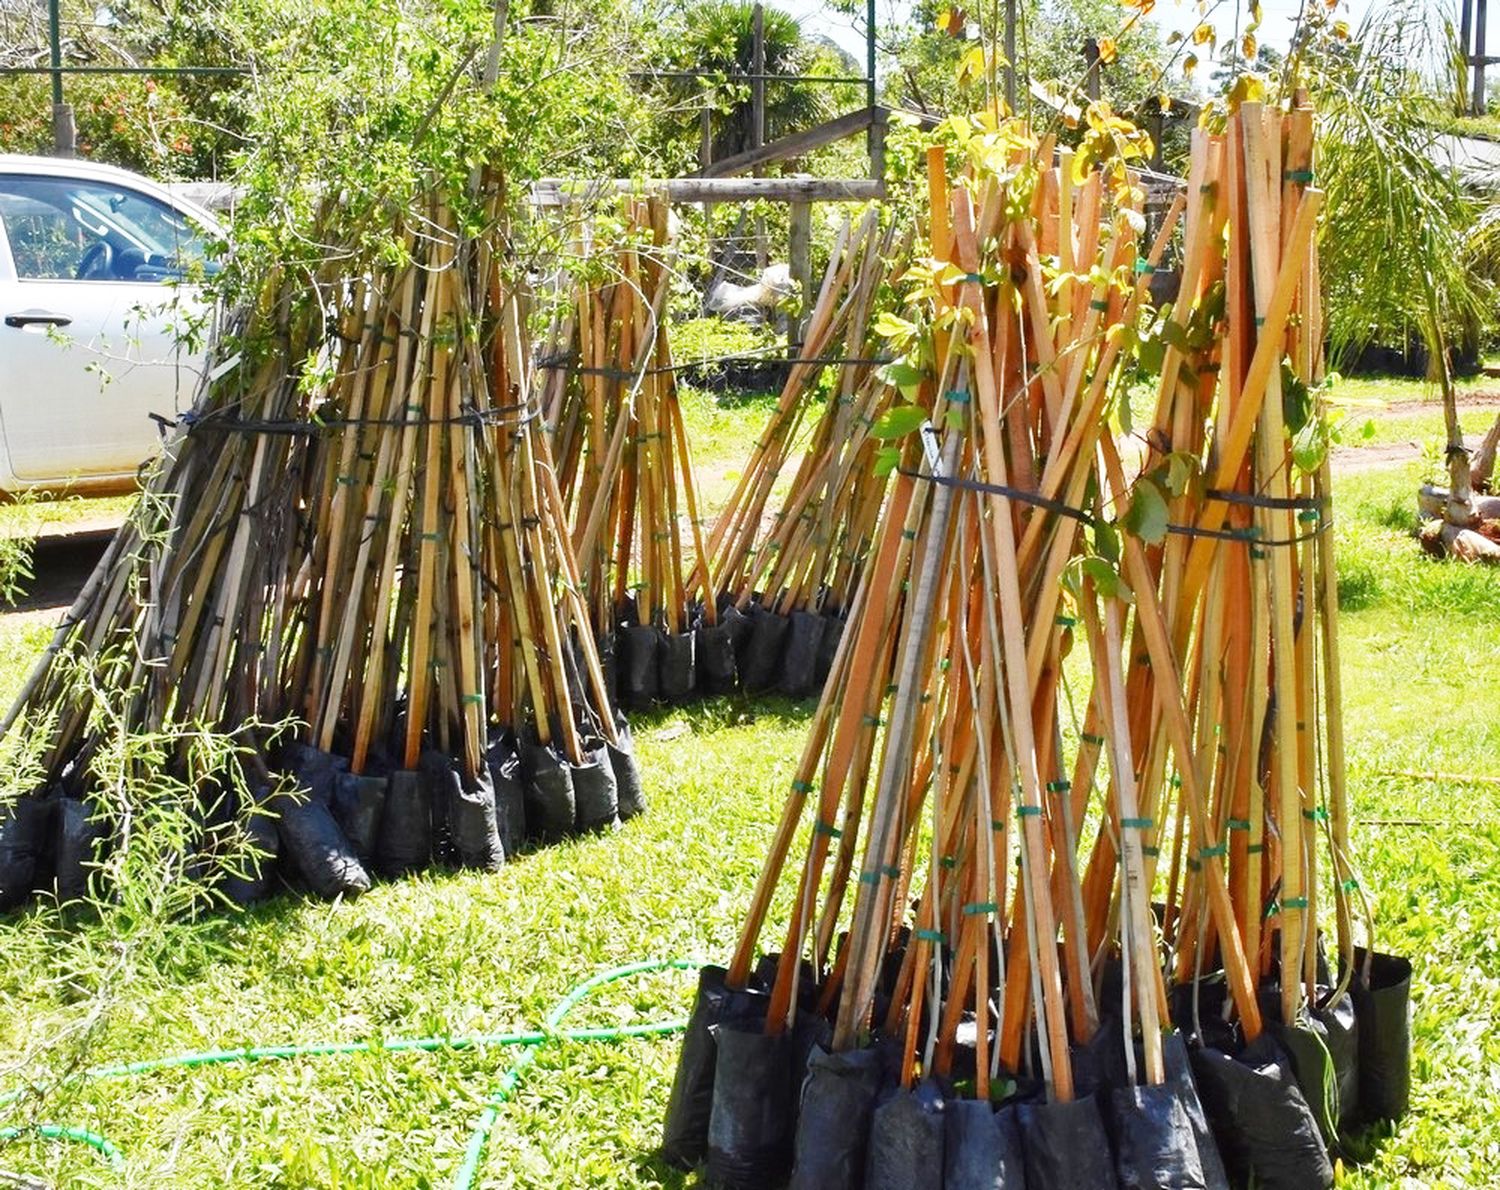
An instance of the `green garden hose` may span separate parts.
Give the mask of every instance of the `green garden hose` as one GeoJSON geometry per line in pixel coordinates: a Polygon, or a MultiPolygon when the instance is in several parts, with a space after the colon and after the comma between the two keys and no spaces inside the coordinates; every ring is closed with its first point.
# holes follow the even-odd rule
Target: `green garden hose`
{"type": "MultiPolygon", "coordinates": [[[[265,1046],[202,1051],[88,1069],[80,1077],[87,1079],[113,1079],[134,1077],[167,1069],[189,1069],[242,1062],[363,1053],[453,1050],[509,1045],[524,1046],[522,1054],[504,1074],[469,1137],[464,1158],[453,1182],[453,1190],[472,1190],[487,1141],[499,1118],[499,1108],[507,1101],[542,1044],[571,1041],[617,1041],[638,1037],[666,1035],[682,1031],[688,1022],[683,1018],[621,1026],[563,1029],[560,1022],[598,989],[637,975],[666,970],[698,970],[703,964],[702,960],[668,959],[636,962],[602,972],[574,986],[547,1014],[542,1029],[461,1037],[430,1037],[369,1042],[339,1042],[265,1046]]],[[[27,1128],[0,1128],[0,1141],[28,1136],[87,1145],[101,1154],[115,1170],[123,1168],[124,1156],[107,1138],[81,1128],[45,1124],[27,1128]]],[[[0,1105],[17,1101],[20,1091],[0,1096],[0,1105]]]]}

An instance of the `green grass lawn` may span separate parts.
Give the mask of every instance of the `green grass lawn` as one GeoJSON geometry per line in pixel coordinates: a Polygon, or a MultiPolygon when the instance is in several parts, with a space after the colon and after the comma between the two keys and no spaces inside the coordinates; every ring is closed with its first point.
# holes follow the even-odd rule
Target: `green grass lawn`
{"type": "MultiPolygon", "coordinates": [[[[379,886],[353,904],[288,900],[186,929],[152,967],[130,982],[91,1040],[90,1062],[127,1060],[211,1047],[492,1032],[535,1025],[570,985],[602,968],[644,957],[727,957],[802,742],[810,704],[728,698],[635,720],[652,811],[611,836],[583,839],[525,856],[498,874],[436,875],[379,886]]],[[[1425,560],[1409,534],[1415,470],[1403,468],[1351,476],[1337,482],[1347,728],[1362,880],[1376,901],[1380,945],[1416,962],[1414,1110],[1365,1169],[1345,1172],[1348,1186],[1500,1185],[1500,787],[1388,776],[1395,769],[1500,776],[1500,573],[1425,560]]],[[[83,1147],[28,1141],[0,1150],[0,1168],[30,1170],[62,1186],[430,1187],[449,1183],[472,1125],[516,1052],[491,1049],[261,1062],[87,1084],[57,1114],[107,1134],[127,1155],[123,1178],[83,1147]]],[[[671,1038],[545,1048],[501,1113],[482,1171],[485,1187],[678,1186],[690,1183],[652,1158],[676,1056],[671,1038]]],[[[57,953],[71,946],[26,917],[0,920],[0,1070],[19,1052],[85,1016],[87,988],[54,979],[57,953]]],[[[692,978],[672,972],[609,988],[568,1023],[609,1025],[676,1016],[688,1002],[692,978]]],[[[688,417],[709,429],[700,455],[732,457],[765,410],[725,412],[694,396],[688,417]]],[[[0,641],[0,681],[14,690],[25,656],[46,634],[33,625],[0,641]]]]}

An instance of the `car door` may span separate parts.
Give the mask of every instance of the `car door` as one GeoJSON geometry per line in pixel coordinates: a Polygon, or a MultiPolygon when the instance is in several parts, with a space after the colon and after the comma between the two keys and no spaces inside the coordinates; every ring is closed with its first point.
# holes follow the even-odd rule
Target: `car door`
{"type": "Polygon", "coordinates": [[[202,239],[179,212],[152,196],[117,183],[58,176],[0,173],[0,253],[10,259],[0,259],[0,425],[12,475],[23,484],[54,487],[130,478],[160,441],[151,413],[171,416],[190,405],[196,388],[200,353],[181,344],[178,333],[204,320],[204,308],[192,285],[182,283],[202,254],[202,239]]]}

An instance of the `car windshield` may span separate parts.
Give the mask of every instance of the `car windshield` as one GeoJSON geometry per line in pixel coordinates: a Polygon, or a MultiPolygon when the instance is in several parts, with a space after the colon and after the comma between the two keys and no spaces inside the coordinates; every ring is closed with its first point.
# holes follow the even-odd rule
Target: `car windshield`
{"type": "Polygon", "coordinates": [[[193,271],[215,272],[217,265],[207,260],[205,239],[181,212],[151,197],[120,186],[69,178],[0,175],[0,210],[18,276],[24,279],[69,279],[162,281],[181,277],[193,271]]]}

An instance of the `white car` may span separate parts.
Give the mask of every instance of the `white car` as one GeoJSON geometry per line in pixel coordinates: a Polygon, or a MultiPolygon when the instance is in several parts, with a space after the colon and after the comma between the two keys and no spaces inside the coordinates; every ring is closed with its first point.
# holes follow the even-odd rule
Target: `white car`
{"type": "Polygon", "coordinates": [[[206,329],[208,310],[193,281],[216,267],[204,257],[208,241],[223,232],[211,214],[135,173],[88,162],[0,154],[0,493],[33,490],[101,493],[128,489],[160,440],[153,414],[169,418],[191,406],[207,346],[188,328],[206,329]]]}

